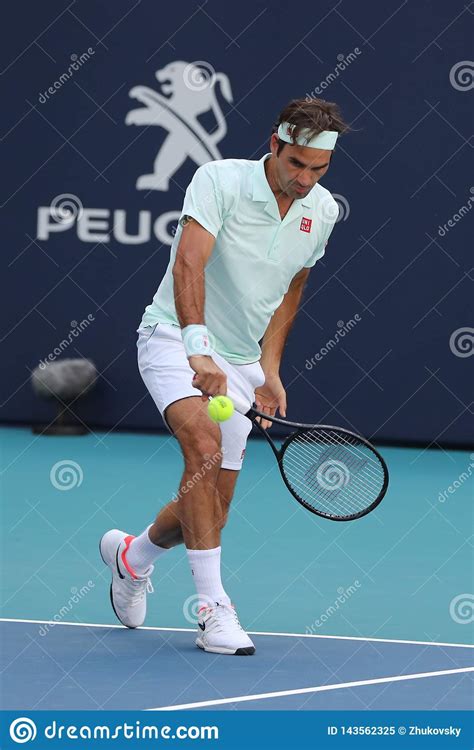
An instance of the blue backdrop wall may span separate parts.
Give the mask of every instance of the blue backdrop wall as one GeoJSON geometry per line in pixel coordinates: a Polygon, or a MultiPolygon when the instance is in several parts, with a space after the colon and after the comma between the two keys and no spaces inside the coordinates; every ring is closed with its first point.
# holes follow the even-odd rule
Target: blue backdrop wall
{"type": "Polygon", "coordinates": [[[58,2],[8,5],[13,22],[0,50],[2,59],[4,168],[2,172],[3,231],[3,421],[40,422],[52,414],[32,393],[28,374],[43,359],[90,356],[101,374],[97,389],[76,407],[85,422],[108,428],[155,428],[162,423],[136,369],[135,330],[162,277],[186,187],[199,163],[216,158],[260,158],[266,151],[273,118],[290,99],[313,94],[339,103],[354,131],[341,141],[324,182],[340,203],[340,215],[325,256],[312,273],[302,309],[287,346],[283,370],[291,418],[306,416],[355,428],[376,438],[444,444],[468,443],[471,433],[473,323],[470,309],[473,182],[469,166],[472,101],[471,12],[463,2],[358,2],[324,0],[303,9],[284,2],[170,3],[87,0],[66,4],[58,2]]]}

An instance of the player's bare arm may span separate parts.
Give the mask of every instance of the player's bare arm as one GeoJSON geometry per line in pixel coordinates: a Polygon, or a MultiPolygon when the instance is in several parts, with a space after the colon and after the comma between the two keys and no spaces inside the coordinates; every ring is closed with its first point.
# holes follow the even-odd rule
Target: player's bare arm
{"type": "MultiPolygon", "coordinates": [[[[182,330],[191,325],[205,325],[204,314],[205,292],[205,268],[214,248],[215,238],[201,224],[189,217],[185,217],[184,225],[173,269],[174,295],[177,314],[182,330]]],[[[226,376],[210,356],[191,356],[188,362],[197,375],[193,384],[203,392],[202,400],[207,401],[207,395],[226,394],[227,386],[226,376]]]]}
{"type": "MultiPolygon", "coordinates": [[[[286,417],[286,393],[279,375],[280,364],[286,340],[297,315],[304,287],[310,271],[310,268],[303,268],[294,276],[286,293],[280,305],[272,316],[262,342],[262,353],[261,364],[266,376],[265,384],[255,390],[257,408],[272,416],[275,415],[277,408],[282,416],[286,417]]],[[[266,430],[271,426],[271,422],[263,420],[262,425],[266,430]]]]}

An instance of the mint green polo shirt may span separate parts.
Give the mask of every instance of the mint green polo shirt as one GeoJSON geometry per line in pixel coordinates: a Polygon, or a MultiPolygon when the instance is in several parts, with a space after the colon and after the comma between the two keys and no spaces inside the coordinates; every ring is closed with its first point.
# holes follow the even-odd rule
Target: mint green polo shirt
{"type": "MultiPolygon", "coordinates": [[[[209,162],[198,168],[186,192],[181,216],[190,215],[215,237],[214,248],[205,269],[205,320],[215,350],[230,363],[244,364],[258,361],[262,353],[259,344],[275,311],[279,306],[294,276],[304,267],[312,267],[324,254],[327,241],[338,216],[338,205],[329,192],[318,183],[305,198],[294,200],[283,220],[265,174],[264,163],[272,154],[266,154],[259,160],[228,159],[209,162]]],[[[172,271],[182,231],[180,223],[171,247],[169,264],[151,304],[147,306],[141,324],[145,326],[160,323],[179,325],[174,300],[172,271]]]]}

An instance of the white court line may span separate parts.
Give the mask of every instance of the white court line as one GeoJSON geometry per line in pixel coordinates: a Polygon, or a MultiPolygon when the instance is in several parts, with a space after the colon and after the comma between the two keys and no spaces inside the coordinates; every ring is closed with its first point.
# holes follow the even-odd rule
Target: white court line
{"type": "Polygon", "coordinates": [[[231,698],[217,699],[177,705],[171,705],[147,709],[151,711],[180,710],[227,704],[266,699],[271,698],[322,692],[347,688],[352,688],[361,686],[396,682],[433,677],[471,672],[474,672],[474,667],[467,667],[465,668],[455,669],[380,678],[327,685],[305,688],[250,695],[238,696],[231,698]]]}
{"type": "MultiPolygon", "coordinates": [[[[474,645],[461,643],[393,639],[389,639],[370,637],[362,637],[331,635],[299,633],[252,631],[247,631],[250,635],[263,636],[293,637],[298,638],[314,638],[334,640],[341,640],[375,642],[416,645],[462,648],[474,649],[474,645]]],[[[47,620],[12,618],[0,618],[0,622],[23,623],[41,624],[53,626],[62,626],[107,628],[120,629],[126,630],[126,627],[118,624],[86,623],[71,622],[63,621],[59,622],[47,620]]],[[[178,632],[195,632],[194,628],[159,627],[157,626],[141,626],[138,630],[153,631],[178,632]]]]}

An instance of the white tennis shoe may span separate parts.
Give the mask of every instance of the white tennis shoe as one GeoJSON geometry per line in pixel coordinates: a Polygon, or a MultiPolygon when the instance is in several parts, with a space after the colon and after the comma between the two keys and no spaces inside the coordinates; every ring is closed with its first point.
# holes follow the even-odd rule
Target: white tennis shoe
{"type": "Polygon", "coordinates": [[[110,588],[110,598],[113,610],[121,623],[129,628],[137,628],[143,624],[146,614],[146,594],[154,592],[150,579],[154,567],[150,567],[145,575],[138,575],[127,562],[126,555],[131,542],[135,537],[117,529],[113,529],[104,534],[100,541],[99,548],[102,559],[112,572],[112,580],[110,588]]]}
{"type": "Polygon", "coordinates": [[[255,651],[255,646],[243,629],[239,621],[235,608],[231,605],[219,604],[217,602],[215,606],[202,608],[198,615],[198,636],[196,640],[196,645],[205,651],[215,653],[233,655],[253,655],[255,651]]]}

